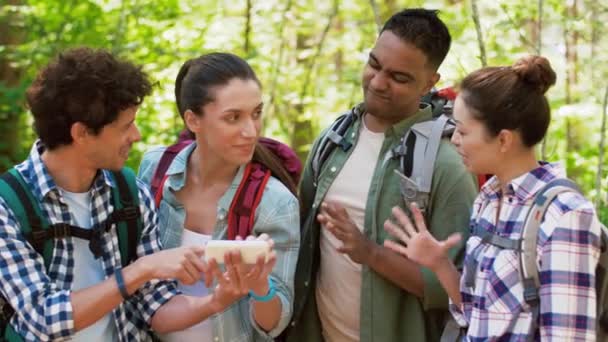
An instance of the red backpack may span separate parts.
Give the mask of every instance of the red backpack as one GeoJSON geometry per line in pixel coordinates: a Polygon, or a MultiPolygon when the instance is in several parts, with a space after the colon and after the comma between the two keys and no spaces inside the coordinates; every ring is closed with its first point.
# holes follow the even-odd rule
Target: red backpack
{"type": "MultiPolygon", "coordinates": [[[[231,203],[228,214],[228,239],[233,240],[238,236],[244,238],[251,234],[254,222],[255,211],[261,200],[264,189],[271,175],[271,170],[260,162],[252,161],[246,166],[242,180],[231,203]]],[[[160,159],[151,182],[151,190],[158,208],[163,197],[162,190],[167,177],[166,172],[177,154],[194,141],[187,131],[183,131],[180,135],[177,143],[168,147],[163,154],[160,159]]],[[[298,184],[302,169],[302,164],[294,151],[288,146],[278,141],[269,138],[261,137],[258,142],[277,157],[295,184],[298,184]]]]}

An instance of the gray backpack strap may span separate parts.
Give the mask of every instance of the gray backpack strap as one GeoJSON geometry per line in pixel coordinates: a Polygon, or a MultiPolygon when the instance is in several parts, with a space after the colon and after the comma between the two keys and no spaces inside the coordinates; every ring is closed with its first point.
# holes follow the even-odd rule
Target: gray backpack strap
{"type": "MultiPolygon", "coordinates": [[[[420,163],[416,162],[413,164],[412,177],[419,185],[420,192],[430,193],[434,166],[444,130],[448,121],[448,116],[442,115],[435,120],[431,121],[430,132],[428,133],[426,146],[424,151],[416,145],[414,159],[415,161],[422,160],[424,161],[420,163]]],[[[418,128],[414,125],[411,130],[418,134],[417,141],[422,134],[417,132],[418,128]]],[[[428,130],[426,126],[424,130],[428,130]]]]}
{"type": "Polygon", "coordinates": [[[401,179],[401,186],[402,194],[406,202],[416,202],[424,214],[428,208],[434,168],[441,140],[446,133],[450,128],[448,124],[449,119],[446,115],[442,115],[434,120],[427,121],[414,124],[401,140],[401,144],[394,149],[394,155],[401,156],[401,172],[397,172],[401,179]],[[408,150],[407,145],[411,135],[415,136],[413,151],[412,173],[410,177],[406,177],[403,173],[405,162],[403,161],[408,150]]]}
{"type": "Polygon", "coordinates": [[[466,328],[460,326],[452,316],[450,315],[440,338],[440,342],[454,342],[461,341],[466,334],[466,328]]]}
{"type": "Polygon", "coordinates": [[[528,212],[524,224],[522,234],[522,250],[520,254],[520,275],[523,285],[524,291],[523,295],[526,302],[530,307],[533,319],[528,336],[531,342],[534,338],[537,324],[540,314],[540,299],[538,291],[540,286],[540,282],[537,261],[537,253],[538,231],[547,209],[554,199],[560,194],[566,192],[581,192],[577,185],[569,179],[559,178],[551,181],[544,186],[535,196],[531,208],[528,212]]]}
{"type": "Polygon", "coordinates": [[[549,182],[537,193],[533,201],[532,207],[527,214],[523,228],[522,239],[522,250],[520,263],[522,279],[524,280],[524,286],[526,281],[533,285],[535,291],[540,285],[537,261],[537,247],[538,233],[540,225],[547,209],[552,202],[560,193],[569,192],[573,192],[582,193],[577,185],[569,179],[561,178],[549,182]]]}

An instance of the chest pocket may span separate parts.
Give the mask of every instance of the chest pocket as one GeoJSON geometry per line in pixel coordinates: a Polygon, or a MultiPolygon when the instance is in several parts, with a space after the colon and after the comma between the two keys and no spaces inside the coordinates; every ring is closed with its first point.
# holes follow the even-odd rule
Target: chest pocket
{"type": "Polygon", "coordinates": [[[159,226],[160,238],[163,249],[173,248],[181,245],[181,241],[183,230],[183,225],[185,217],[184,209],[182,208],[175,209],[163,198],[161,201],[158,212],[159,214],[159,226]]]}

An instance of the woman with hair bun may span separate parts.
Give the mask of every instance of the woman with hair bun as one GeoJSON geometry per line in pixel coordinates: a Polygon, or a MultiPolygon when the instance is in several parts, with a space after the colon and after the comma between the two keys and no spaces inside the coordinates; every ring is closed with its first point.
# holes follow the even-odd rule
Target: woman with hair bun
{"type": "Polygon", "coordinates": [[[545,137],[550,120],[550,108],[544,93],[555,83],[556,77],[547,58],[529,55],[509,67],[488,67],[475,71],[464,79],[454,107],[454,117],[457,127],[452,139],[467,168],[474,174],[495,174],[482,188],[475,202],[470,223],[471,235],[467,242],[464,268],[461,275],[446,253],[462,239],[456,234],[440,241],[428,233],[422,216],[414,205],[411,210],[414,223],[398,208],[393,209],[395,221],[386,220],[385,227],[399,242],[387,241],[385,245],[435,272],[449,295],[453,315],[467,341],[520,341],[535,340],[592,341],[596,339],[596,306],[595,271],[600,253],[601,227],[592,204],[575,190],[561,193],[551,201],[539,227],[536,244],[536,265],[539,275],[537,302],[530,301],[530,284],[522,282],[520,274],[520,260],[523,224],[537,194],[552,180],[567,178],[562,165],[537,160],[534,147],[545,137]]]}

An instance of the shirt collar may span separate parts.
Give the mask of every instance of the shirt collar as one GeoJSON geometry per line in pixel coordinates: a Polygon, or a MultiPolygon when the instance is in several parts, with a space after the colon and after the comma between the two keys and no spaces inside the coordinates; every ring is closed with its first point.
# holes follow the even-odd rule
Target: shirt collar
{"type": "MultiPolygon", "coordinates": [[[[566,178],[566,173],[565,169],[560,163],[549,163],[540,161],[539,166],[532,170],[510,181],[507,185],[506,195],[515,196],[522,204],[531,199],[550,181],[557,178],[566,178]]],[[[483,185],[481,189],[481,194],[487,199],[499,198],[501,189],[498,178],[494,176],[483,185]]]]}
{"type": "MultiPolygon", "coordinates": [[[[175,191],[179,191],[185,184],[187,173],[187,163],[196,146],[196,141],[187,146],[176,155],[168,169],[166,174],[169,176],[168,183],[169,188],[175,191]]],[[[228,212],[231,204],[231,200],[239,185],[243,177],[245,169],[247,164],[240,166],[231,184],[226,191],[218,201],[218,208],[228,212]]]]}
{"type": "MultiPolygon", "coordinates": [[[[424,121],[431,120],[432,116],[431,106],[427,104],[421,103],[418,111],[412,115],[407,117],[388,128],[385,134],[389,136],[396,136],[401,137],[413,124],[424,121]]],[[[359,121],[361,120],[366,112],[364,103],[360,103],[360,104],[354,107],[352,111],[359,121]]]]}
{"type": "MultiPolygon", "coordinates": [[[[32,192],[38,201],[42,202],[45,197],[50,193],[56,191],[60,194],[59,189],[49,172],[41,157],[46,148],[42,142],[38,139],[34,143],[26,160],[15,167],[20,172],[24,179],[31,187],[32,192]]],[[[114,182],[108,170],[100,170],[95,177],[91,188],[98,191],[104,187],[114,187],[114,182]]]]}

